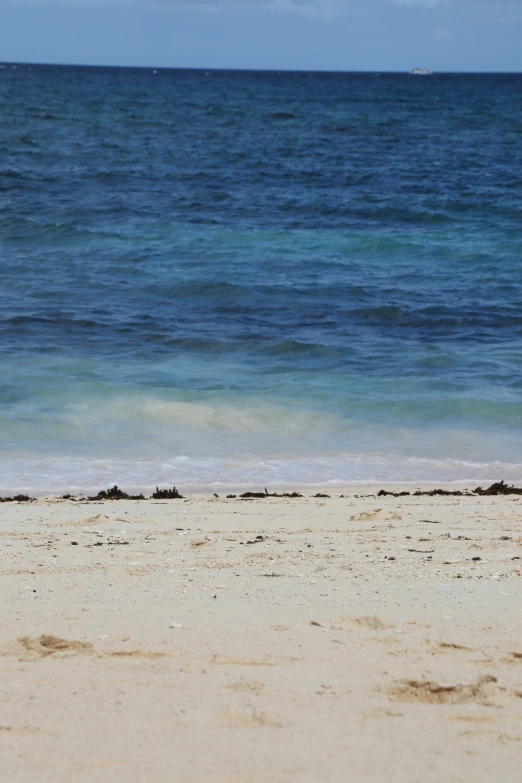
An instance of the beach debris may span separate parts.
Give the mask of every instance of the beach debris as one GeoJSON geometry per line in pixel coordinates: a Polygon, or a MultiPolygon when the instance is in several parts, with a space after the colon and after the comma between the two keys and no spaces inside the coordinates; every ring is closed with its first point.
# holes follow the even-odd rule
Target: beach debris
{"type": "Polygon", "coordinates": [[[88,501],[111,500],[144,500],[145,498],[143,494],[137,495],[130,495],[121,490],[116,484],[111,489],[101,491],[95,496],[91,496],[87,498],[88,501]]]}
{"type": "MultiPolygon", "coordinates": [[[[477,495],[482,496],[505,495],[522,495],[522,488],[507,485],[503,480],[492,484],[491,486],[485,489],[478,487],[472,491],[464,490],[447,490],[438,488],[430,490],[417,490],[413,492],[413,496],[427,496],[431,497],[438,496],[470,496],[477,495]]],[[[389,496],[398,497],[411,495],[409,492],[400,492],[396,493],[392,491],[380,490],[377,496],[389,496]]]]}
{"type": "Polygon", "coordinates": [[[434,552],[436,550],[421,550],[409,548],[407,550],[408,552],[417,553],[429,554],[434,552]]]}
{"type": "Polygon", "coordinates": [[[0,497],[0,502],[26,502],[33,501],[36,499],[25,495],[20,494],[12,497],[0,497]]]}
{"type": "Polygon", "coordinates": [[[464,491],[458,490],[447,490],[439,488],[431,490],[416,490],[415,492],[411,493],[407,491],[397,492],[382,490],[378,492],[377,496],[385,496],[400,497],[413,495],[414,496],[426,496],[430,497],[439,496],[472,496],[472,493],[465,490],[464,491]]]}
{"type": "Polygon", "coordinates": [[[172,622],[169,626],[169,628],[174,629],[180,629],[182,628],[182,624],[177,622],[172,622]]]}
{"type": "Polygon", "coordinates": [[[327,494],[322,493],[318,493],[312,497],[317,498],[330,498],[331,496],[327,494]]]}
{"type": "Polygon", "coordinates": [[[503,480],[494,483],[486,489],[482,489],[482,487],[477,487],[474,491],[474,493],[482,496],[503,495],[512,495],[510,494],[522,495],[522,488],[518,488],[514,486],[507,486],[503,480]]]}
{"type": "Polygon", "coordinates": [[[467,491],[438,489],[434,489],[432,490],[423,490],[425,491],[418,490],[413,493],[414,496],[427,496],[431,497],[440,496],[471,496],[472,493],[467,491]]]}
{"type": "Polygon", "coordinates": [[[184,496],[181,495],[175,486],[173,486],[172,489],[160,489],[156,486],[156,490],[152,495],[152,499],[183,499],[184,496]]]}
{"type": "MultiPolygon", "coordinates": [[[[240,494],[240,499],[261,499],[269,497],[299,498],[303,498],[303,495],[297,492],[287,493],[269,493],[266,487],[264,492],[252,492],[250,491],[240,494]]],[[[236,497],[234,496],[226,496],[229,497],[236,497]]]]}
{"type": "Polygon", "coordinates": [[[211,539],[207,537],[206,538],[199,540],[197,540],[190,543],[191,547],[195,548],[203,546],[209,543],[211,539]]]}
{"type": "Polygon", "coordinates": [[[265,537],[261,535],[259,535],[255,537],[255,539],[246,541],[246,544],[256,544],[265,541],[265,537]]]}

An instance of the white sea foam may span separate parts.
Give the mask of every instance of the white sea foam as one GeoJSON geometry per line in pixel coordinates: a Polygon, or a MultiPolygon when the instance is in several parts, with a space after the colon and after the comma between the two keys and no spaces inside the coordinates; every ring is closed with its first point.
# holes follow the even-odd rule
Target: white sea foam
{"type": "Polygon", "coordinates": [[[169,486],[175,485],[183,491],[220,490],[231,488],[298,487],[337,486],[370,482],[407,482],[434,481],[444,483],[457,481],[484,482],[497,480],[520,481],[522,474],[522,463],[504,463],[497,461],[484,463],[444,459],[422,459],[390,454],[357,454],[345,453],[334,456],[294,457],[271,459],[250,458],[232,459],[179,457],[135,460],[53,456],[49,457],[23,455],[0,459],[1,495],[22,491],[37,493],[58,492],[80,493],[109,487],[116,483],[123,488],[147,491],[158,485],[169,486]]]}
{"type": "Polygon", "coordinates": [[[66,401],[45,414],[19,416],[11,431],[4,426],[4,446],[0,458],[0,491],[6,495],[16,490],[38,492],[56,491],[75,492],[104,488],[115,483],[123,487],[144,489],[173,484],[187,491],[196,488],[341,485],[353,482],[382,481],[483,481],[499,479],[519,481],[522,476],[522,465],[517,463],[518,439],[515,433],[451,427],[408,427],[357,420],[304,407],[275,404],[262,400],[219,400],[212,404],[207,400],[192,401],[171,399],[153,393],[136,395],[119,395],[101,400],[66,401]]]}

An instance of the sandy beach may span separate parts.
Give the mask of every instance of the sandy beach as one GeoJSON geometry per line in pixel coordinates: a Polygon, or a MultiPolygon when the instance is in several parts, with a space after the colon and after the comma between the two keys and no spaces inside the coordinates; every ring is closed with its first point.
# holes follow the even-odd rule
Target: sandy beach
{"type": "Polygon", "coordinates": [[[398,782],[519,780],[522,760],[522,642],[520,600],[522,581],[522,496],[376,496],[380,487],[325,491],[331,497],[276,498],[244,499],[200,494],[177,500],[80,502],[55,498],[0,504],[1,565],[1,703],[0,728],[3,781],[162,783],[398,782]]]}

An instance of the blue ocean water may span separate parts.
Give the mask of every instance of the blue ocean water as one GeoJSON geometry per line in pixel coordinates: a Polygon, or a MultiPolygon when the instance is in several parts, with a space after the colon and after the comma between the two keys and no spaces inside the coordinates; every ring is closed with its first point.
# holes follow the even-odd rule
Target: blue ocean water
{"type": "Polygon", "coordinates": [[[366,480],[518,479],[522,476],[522,76],[278,73],[95,68],[7,65],[0,69],[0,488],[37,490],[175,483],[179,487],[343,483],[366,480]]]}

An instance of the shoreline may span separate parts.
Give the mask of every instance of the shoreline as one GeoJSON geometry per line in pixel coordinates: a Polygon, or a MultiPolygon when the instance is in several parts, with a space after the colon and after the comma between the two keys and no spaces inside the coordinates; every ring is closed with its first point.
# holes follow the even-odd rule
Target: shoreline
{"type": "MultiPolygon", "coordinates": [[[[266,487],[262,482],[247,482],[239,484],[222,484],[218,482],[213,484],[189,485],[186,490],[180,485],[173,485],[182,495],[184,499],[209,495],[226,499],[227,494],[239,495],[246,492],[262,493],[268,488],[268,498],[274,493],[282,494],[296,492],[312,498],[318,493],[339,497],[345,495],[365,493],[369,496],[377,496],[381,490],[393,492],[406,491],[412,494],[417,491],[425,492],[440,489],[450,491],[465,490],[472,493],[479,487],[484,489],[504,480],[496,478],[447,481],[411,481],[407,480],[355,482],[305,484],[295,483],[272,483],[266,487]]],[[[61,500],[66,495],[72,496],[71,501],[84,501],[91,495],[90,503],[95,501],[91,498],[101,492],[107,491],[111,487],[97,485],[86,488],[58,490],[53,489],[41,490],[31,490],[26,487],[13,489],[0,488],[0,499],[29,494],[31,500],[61,500]]],[[[152,494],[157,489],[173,489],[165,485],[126,485],[117,483],[115,487],[130,495],[146,495],[135,502],[142,502],[153,499],[152,494]]],[[[515,481],[509,480],[504,483],[508,486],[515,485],[515,481]]],[[[107,502],[121,502],[117,499],[107,502]]]]}

